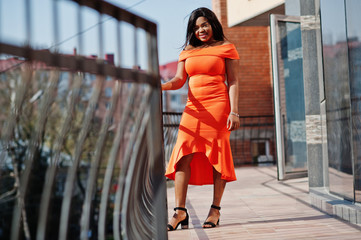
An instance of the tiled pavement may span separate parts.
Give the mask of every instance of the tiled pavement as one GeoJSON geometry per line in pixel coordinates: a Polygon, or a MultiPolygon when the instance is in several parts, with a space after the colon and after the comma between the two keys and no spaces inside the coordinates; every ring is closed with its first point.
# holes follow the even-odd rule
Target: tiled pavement
{"type": "MultiPolygon", "coordinates": [[[[212,200],[212,186],[189,186],[186,206],[190,215],[190,225],[188,230],[178,230],[167,233],[170,240],[185,239],[258,239],[305,239],[309,240],[314,239],[361,239],[361,226],[350,224],[340,219],[328,215],[310,206],[307,178],[296,179],[279,182],[276,178],[276,169],[273,165],[269,167],[244,167],[236,169],[237,181],[227,184],[221,206],[220,226],[212,229],[203,229],[201,226],[207,215],[212,200]]],[[[173,216],[174,198],[174,188],[168,188],[168,216],[173,216]]]]}

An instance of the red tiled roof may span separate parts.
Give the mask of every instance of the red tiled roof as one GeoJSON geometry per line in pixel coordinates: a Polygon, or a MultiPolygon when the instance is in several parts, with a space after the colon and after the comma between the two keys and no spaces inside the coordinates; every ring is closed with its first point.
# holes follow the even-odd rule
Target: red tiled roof
{"type": "Polygon", "coordinates": [[[178,61],[173,61],[175,62],[170,62],[166,64],[159,66],[160,75],[162,79],[167,80],[168,80],[174,77],[176,74],[177,69],[178,61]]]}
{"type": "Polygon", "coordinates": [[[348,43],[344,42],[339,42],[333,45],[323,45],[323,53],[326,57],[330,58],[334,58],[339,52],[344,51],[345,51],[346,47],[348,46],[349,49],[353,49],[360,48],[361,46],[361,42],[357,41],[349,41],[348,43]],[[346,45],[347,44],[349,45],[346,45]]]}
{"type": "Polygon", "coordinates": [[[5,59],[0,60],[0,72],[2,72],[10,69],[19,65],[25,61],[23,60],[21,60],[17,58],[8,58],[10,59],[7,59],[3,60],[5,59]]]}

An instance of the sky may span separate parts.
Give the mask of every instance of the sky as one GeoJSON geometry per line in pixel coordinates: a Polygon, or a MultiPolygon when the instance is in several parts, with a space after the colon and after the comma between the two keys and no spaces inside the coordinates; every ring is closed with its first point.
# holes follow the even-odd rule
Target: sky
{"type": "Polygon", "coordinates": [[[181,48],[185,41],[186,26],[188,21],[189,15],[193,10],[199,7],[206,7],[212,10],[212,0],[108,0],[108,2],[123,8],[132,7],[128,10],[147,19],[156,23],[158,28],[158,38],[159,60],[161,65],[178,59],[181,48]]]}
{"type": "MultiPolygon", "coordinates": [[[[92,55],[103,55],[107,53],[117,53],[117,27],[121,28],[121,35],[119,39],[122,53],[119,58],[115,57],[116,62],[120,61],[123,67],[132,67],[136,63],[144,69],[147,65],[147,59],[143,53],[147,52],[145,32],[137,32],[138,42],[137,48],[134,43],[134,28],[128,24],[117,25],[116,21],[107,16],[100,17],[95,11],[84,8],[79,21],[76,3],[68,0],[57,0],[58,18],[58,24],[54,19],[53,0],[38,0],[28,1],[32,4],[27,8],[24,0],[0,0],[0,37],[2,41],[17,45],[22,45],[29,42],[32,47],[38,49],[53,49],[65,54],[72,54],[75,47],[78,54],[87,56],[92,55]],[[102,22],[102,30],[103,40],[99,40],[99,22],[102,22]],[[32,16],[28,22],[25,18],[27,11],[32,16]],[[138,58],[134,57],[134,48],[138,49],[138,58]],[[27,26],[30,26],[31,31],[27,31],[27,26]]],[[[109,2],[156,23],[158,31],[158,47],[159,61],[161,65],[177,60],[185,39],[185,35],[189,14],[198,7],[212,8],[212,0],[106,0],[109,2]]]]}
{"type": "MultiPolygon", "coordinates": [[[[87,56],[92,55],[103,55],[107,53],[117,53],[116,22],[107,16],[100,18],[93,10],[83,10],[80,29],[77,19],[78,14],[76,4],[69,0],[57,0],[59,21],[57,30],[55,26],[52,8],[53,0],[30,0],[31,24],[31,34],[27,34],[26,25],[27,27],[25,0],[0,0],[0,40],[17,45],[21,45],[28,42],[36,49],[55,49],[62,53],[72,54],[75,47],[79,54],[87,56]],[[100,46],[99,31],[97,27],[99,22],[103,22],[103,51],[100,46]],[[83,32],[81,42],[77,36],[79,32],[83,32]]],[[[109,2],[156,23],[158,31],[158,47],[159,61],[161,65],[177,60],[185,39],[186,27],[190,12],[199,7],[212,8],[212,0],[106,0],[109,2]]],[[[122,67],[132,67],[137,61],[142,68],[147,68],[147,59],[143,53],[147,51],[145,34],[141,32],[137,35],[139,39],[139,46],[135,46],[133,37],[132,28],[129,24],[122,24],[122,34],[120,38],[122,55],[114,57],[116,62],[121,62],[122,67]],[[134,57],[134,48],[138,49],[138,58],[134,57]]],[[[324,15],[324,22],[330,22],[330,26],[334,29],[326,41],[333,42],[339,41],[339,35],[343,37],[344,22],[337,20],[336,14],[324,15]]],[[[351,13],[350,17],[358,17],[360,10],[360,0],[348,0],[350,7],[346,10],[351,13]]],[[[328,11],[335,10],[339,12],[339,7],[335,7],[335,3],[343,3],[343,0],[321,0],[321,4],[325,8],[332,8],[328,11]],[[332,4],[322,4],[331,2],[332,4]]],[[[355,36],[361,39],[361,32],[359,27],[356,23],[348,29],[349,36],[355,36]]],[[[328,37],[328,31],[326,27],[324,35],[328,37]]]]}

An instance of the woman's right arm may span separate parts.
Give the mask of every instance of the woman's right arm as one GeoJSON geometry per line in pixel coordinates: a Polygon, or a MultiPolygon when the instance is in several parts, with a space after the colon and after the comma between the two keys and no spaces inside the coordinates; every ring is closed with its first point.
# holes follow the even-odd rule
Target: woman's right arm
{"type": "Polygon", "coordinates": [[[182,61],[178,62],[176,75],[169,81],[161,85],[163,91],[164,90],[175,90],[179,89],[183,86],[187,79],[187,74],[185,70],[185,61],[182,61]]]}

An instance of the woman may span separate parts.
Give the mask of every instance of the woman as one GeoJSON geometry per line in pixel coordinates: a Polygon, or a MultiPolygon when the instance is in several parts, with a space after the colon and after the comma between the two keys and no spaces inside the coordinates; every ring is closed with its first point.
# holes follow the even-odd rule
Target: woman
{"type": "Polygon", "coordinates": [[[239,56],[233,44],[225,40],[222,27],[215,14],[207,8],[198,8],[191,13],[188,23],[186,41],[183,50],[180,55],[175,77],[162,85],[162,90],[173,90],[181,88],[189,77],[189,89],[187,103],[181,119],[177,141],[172,153],[166,173],[166,177],[175,180],[175,213],[167,226],[169,231],[174,230],[181,224],[182,229],[188,228],[189,217],[185,205],[188,184],[200,185],[213,184],[214,188],[213,201],[207,218],[203,225],[204,228],[214,227],[219,224],[220,212],[220,204],[226,182],[236,180],[229,140],[230,131],[237,129],[240,124],[238,112],[238,85],[237,72],[239,56]]]}

